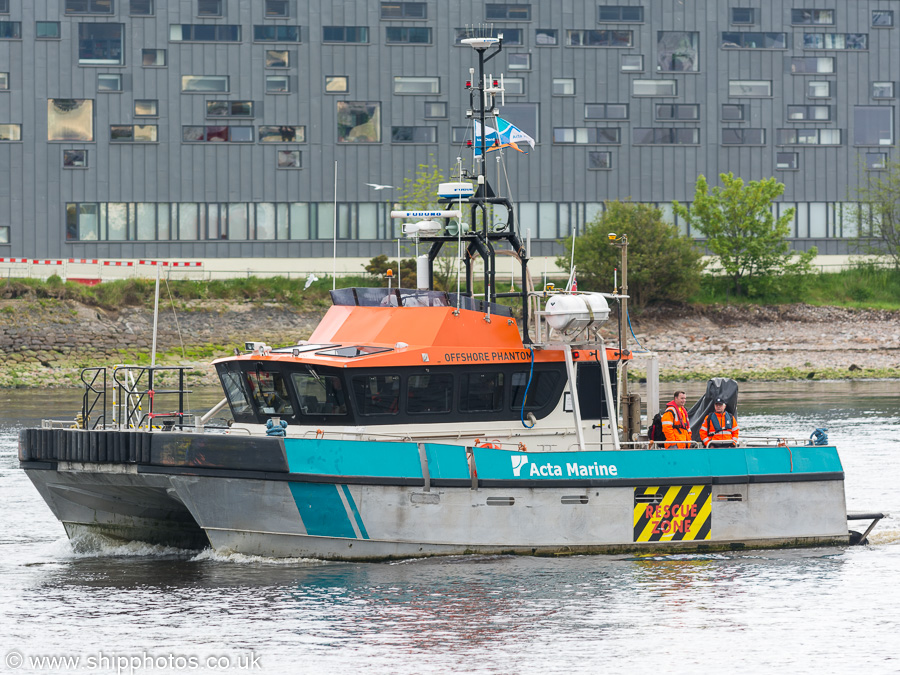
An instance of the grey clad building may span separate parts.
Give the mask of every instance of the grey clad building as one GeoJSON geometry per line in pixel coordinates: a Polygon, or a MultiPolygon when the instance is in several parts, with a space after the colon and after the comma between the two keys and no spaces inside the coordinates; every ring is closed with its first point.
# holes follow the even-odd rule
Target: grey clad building
{"type": "Polygon", "coordinates": [[[79,258],[306,258],[332,255],[336,161],[338,254],[364,258],[396,250],[397,227],[388,217],[393,190],[377,190],[367,184],[402,186],[420,164],[436,164],[447,174],[459,156],[471,161],[465,80],[475,59],[460,41],[475,29],[504,34],[504,51],[488,65],[507,88],[503,116],[537,139],[530,155],[506,151],[508,177],[522,230],[530,230],[537,255],[555,253],[555,241],[594,217],[608,198],[654,203],[670,214],[671,200],[690,201],[696,177],[730,171],[749,180],[774,176],[787,187],[779,208],[796,207],[793,235],[796,248],[818,245],[820,253],[843,253],[858,230],[846,207],[855,187],[895,157],[895,124],[900,56],[900,4],[893,0],[598,0],[562,0],[507,3],[461,0],[411,2],[276,0],[0,0],[0,257],[79,258]]]}

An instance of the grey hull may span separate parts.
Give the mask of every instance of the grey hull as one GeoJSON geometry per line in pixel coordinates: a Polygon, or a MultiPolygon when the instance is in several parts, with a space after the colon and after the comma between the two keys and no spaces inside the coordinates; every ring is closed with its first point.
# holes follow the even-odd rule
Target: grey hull
{"type": "Polygon", "coordinates": [[[713,485],[710,504],[712,528],[709,538],[689,541],[636,541],[633,521],[635,490],[630,487],[580,488],[444,488],[428,490],[404,486],[309,484],[288,481],[138,472],[127,465],[106,465],[100,471],[88,464],[70,470],[26,469],[29,476],[71,537],[87,533],[187,548],[211,546],[219,552],[278,557],[308,557],[337,560],[370,560],[470,553],[548,555],[600,553],[713,551],[723,549],[808,546],[849,543],[842,481],[713,485]],[[321,502],[331,500],[330,511],[303,500],[308,490],[321,502]]]}

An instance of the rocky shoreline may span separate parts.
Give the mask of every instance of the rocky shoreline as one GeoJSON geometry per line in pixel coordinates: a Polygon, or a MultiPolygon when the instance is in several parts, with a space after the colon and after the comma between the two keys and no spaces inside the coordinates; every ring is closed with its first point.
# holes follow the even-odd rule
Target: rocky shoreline
{"type": "MultiPolygon", "coordinates": [[[[644,368],[639,346],[657,354],[663,381],[704,380],[712,376],[726,376],[745,381],[807,379],[871,379],[900,377],[900,312],[792,305],[773,307],[748,306],[655,308],[631,315],[635,338],[629,337],[629,346],[637,351],[631,374],[639,378],[644,368]]],[[[45,300],[0,300],[0,387],[80,387],[79,372],[84,367],[122,363],[149,364],[149,348],[152,341],[152,308],[129,307],[113,312],[69,301],[45,300]]],[[[193,301],[160,310],[157,362],[164,365],[188,365],[190,386],[218,383],[210,361],[227,355],[246,341],[262,341],[274,345],[290,344],[308,337],[326,310],[299,313],[275,303],[228,303],[221,301],[193,301]]],[[[614,341],[617,331],[614,319],[602,331],[605,338],[614,341]]]]}

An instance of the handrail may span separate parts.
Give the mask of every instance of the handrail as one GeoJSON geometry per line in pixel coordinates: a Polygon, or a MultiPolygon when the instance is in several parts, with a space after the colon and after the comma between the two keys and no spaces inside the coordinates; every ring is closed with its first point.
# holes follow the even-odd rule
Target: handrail
{"type": "MultiPolygon", "coordinates": [[[[167,412],[166,416],[178,417],[180,422],[176,426],[183,431],[185,424],[184,395],[192,392],[185,388],[185,370],[190,368],[186,366],[150,366],[122,365],[113,367],[111,387],[113,391],[112,415],[114,424],[119,428],[135,428],[150,427],[149,421],[154,415],[154,397],[158,395],[178,395],[178,404],[175,412],[167,412]],[[160,371],[178,371],[178,387],[154,390],[154,375],[160,371]],[[144,404],[149,398],[149,409],[144,413],[144,404]]],[[[81,373],[81,380],[85,387],[82,409],[82,424],[87,428],[91,413],[101,399],[103,413],[94,424],[93,428],[106,428],[106,410],[107,368],[103,367],[84,368],[81,373]],[[93,402],[88,405],[89,393],[95,394],[93,402]],[[97,380],[102,374],[102,387],[98,387],[97,380]],[[93,378],[87,378],[93,372],[93,378]]]]}
{"type": "Polygon", "coordinates": [[[89,423],[91,416],[98,402],[102,399],[101,413],[95,421],[93,428],[95,429],[102,423],[104,428],[106,421],[106,367],[94,367],[92,368],[86,368],[81,371],[80,378],[84,386],[84,392],[82,401],[81,424],[82,428],[89,428],[89,423]],[[95,386],[98,378],[102,373],[102,387],[98,390],[95,386]],[[86,375],[93,371],[93,376],[89,382],[85,379],[86,375]],[[93,401],[89,402],[89,394],[94,393],[93,401]]]}

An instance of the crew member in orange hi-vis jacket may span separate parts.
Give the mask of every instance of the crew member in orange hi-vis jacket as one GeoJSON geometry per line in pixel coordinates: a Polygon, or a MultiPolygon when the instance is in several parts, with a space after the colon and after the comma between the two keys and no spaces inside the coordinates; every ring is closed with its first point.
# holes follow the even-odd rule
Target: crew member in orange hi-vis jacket
{"type": "Polygon", "coordinates": [[[686,395],[684,391],[676,391],[673,396],[673,400],[668,403],[665,412],[661,415],[662,427],[666,439],[665,448],[688,448],[691,441],[691,431],[687,411],[685,407],[686,395]]]}
{"type": "Polygon", "coordinates": [[[699,429],[699,434],[705,447],[713,448],[720,447],[735,447],[738,440],[739,430],[736,418],[731,413],[727,412],[724,399],[716,398],[714,405],[715,412],[707,415],[699,429]]]}

